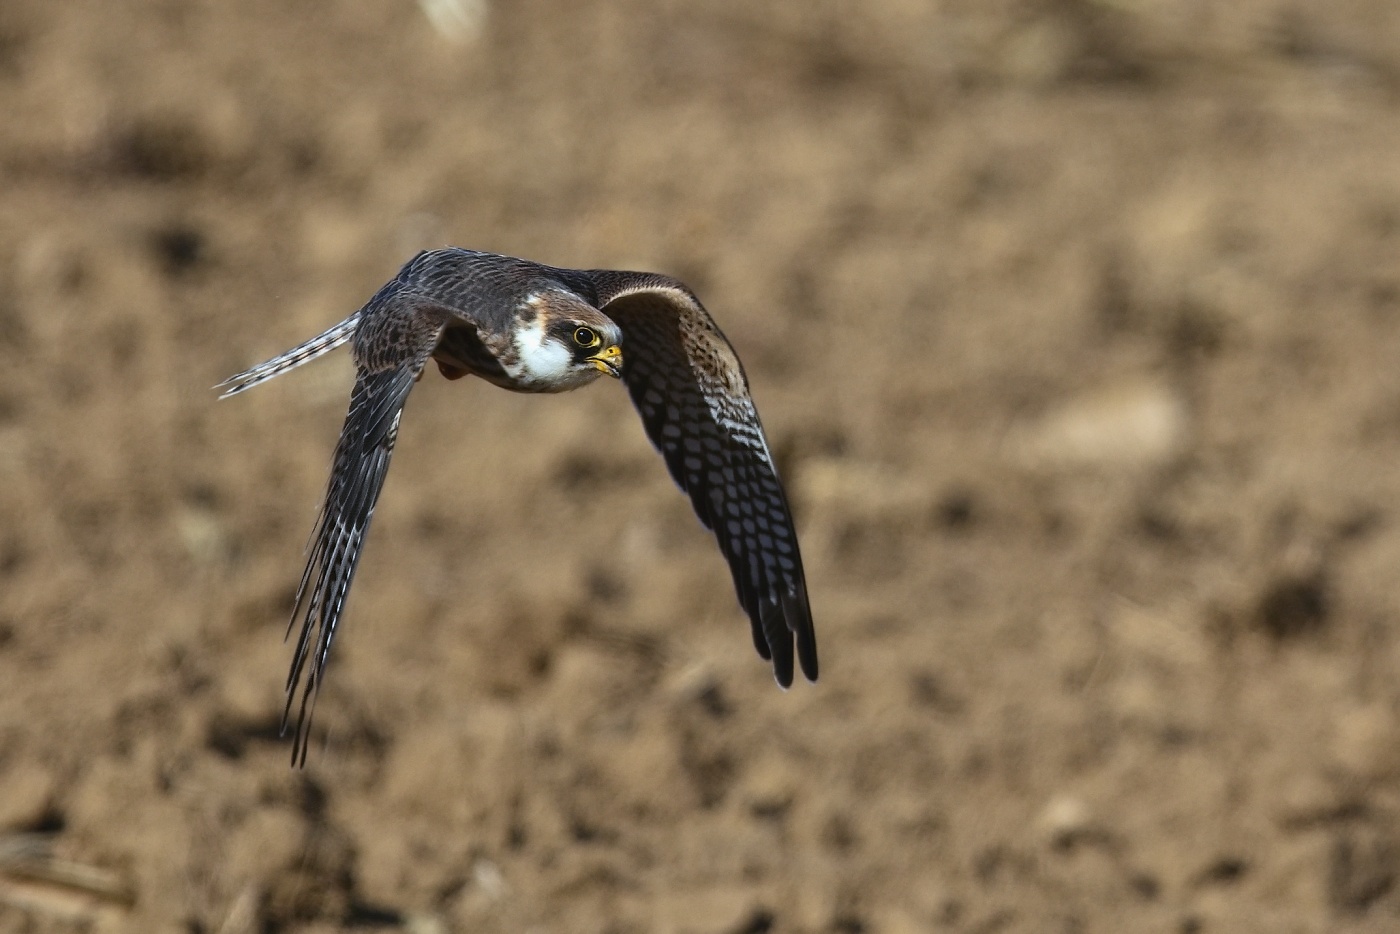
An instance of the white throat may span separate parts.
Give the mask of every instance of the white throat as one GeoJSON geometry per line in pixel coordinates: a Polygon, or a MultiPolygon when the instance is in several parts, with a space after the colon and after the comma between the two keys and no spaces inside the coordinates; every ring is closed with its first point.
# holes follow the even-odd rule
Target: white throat
{"type": "Polygon", "coordinates": [[[513,379],[528,383],[540,383],[550,385],[568,381],[573,376],[572,357],[569,349],[558,341],[547,339],[541,315],[528,326],[515,331],[515,347],[519,357],[515,364],[503,367],[513,379]]]}

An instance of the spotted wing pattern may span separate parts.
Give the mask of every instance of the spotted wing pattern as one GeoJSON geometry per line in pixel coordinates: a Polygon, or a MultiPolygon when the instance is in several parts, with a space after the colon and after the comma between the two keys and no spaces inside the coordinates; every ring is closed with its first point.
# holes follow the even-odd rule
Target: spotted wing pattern
{"type": "Polygon", "coordinates": [[[740,603],[750,618],[754,644],[761,657],[772,662],[776,681],[785,688],[792,685],[795,653],[804,675],[815,682],[818,672],[816,646],[803,569],[791,514],[737,355],[695,297],[679,283],[659,277],[596,272],[601,309],[618,323],[624,334],[623,379],[651,440],[663,456],[673,479],[689,496],[700,521],[713,532],[729,564],[740,603]]]}
{"type": "Polygon", "coordinates": [[[282,725],[285,732],[300,688],[293,752],[293,764],[304,764],[316,697],[322,684],[328,654],[362,551],[364,541],[387,473],[405,400],[423,369],[446,322],[446,313],[440,314],[391,282],[363,310],[353,338],[358,372],[345,422],[335,452],[326,495],[309,546],[307,561],[288,628],[289,635],[300,619],[300,631],[286,686],[287,696],[282,725]]]}

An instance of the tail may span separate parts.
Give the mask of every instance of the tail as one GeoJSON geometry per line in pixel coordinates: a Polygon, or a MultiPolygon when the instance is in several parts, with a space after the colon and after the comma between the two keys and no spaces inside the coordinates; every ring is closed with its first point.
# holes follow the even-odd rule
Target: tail
{"type": "Polygon", "coordinates": [[[227,379],[213,388],[223,390],[219,398],[227,398],[233,396],[333,350],[350,340],[359,320],[359,311],[319,335],[271,359],[227,379]]]}

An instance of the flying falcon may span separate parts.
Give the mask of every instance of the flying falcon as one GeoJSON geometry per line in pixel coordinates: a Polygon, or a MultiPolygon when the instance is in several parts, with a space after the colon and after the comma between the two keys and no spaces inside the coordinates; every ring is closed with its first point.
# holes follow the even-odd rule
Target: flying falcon
{"type": "Polygon", "coordinates": [[[350,342],[357,375],[288,629],[302,622],[287,682],[283,730],[298,706],[292,761],[304,764],[314,703],[378,497],[381,493],[406,399],[430,359],[448,380],[472,374],[504,389],[527,393],[560,392],[585,386],[604,374],[623,380],[651,441],[729,562],[740,604],[750,619],[754,645],[784,689],[792,685],[795,657],[806,678],[815,682],[819,668],[805,579],[791,513],[737,355],[692,291],[675,279],[651,273],[556,268],[521,259],[449,247],[416,255],[356,313],[314,338],[219,384],[226,399],[350,342]]]}

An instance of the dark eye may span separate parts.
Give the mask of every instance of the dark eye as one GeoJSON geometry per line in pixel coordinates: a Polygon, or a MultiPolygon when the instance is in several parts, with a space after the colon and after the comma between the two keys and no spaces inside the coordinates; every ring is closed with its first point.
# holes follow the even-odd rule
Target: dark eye
{"type": "Polygon", "coordinates": [[[574,341],[581,347],[591,347],[596,346],[599,342],[599,337],[593,329],[586,327],[578,327],[573,334],[574,341]]]}

